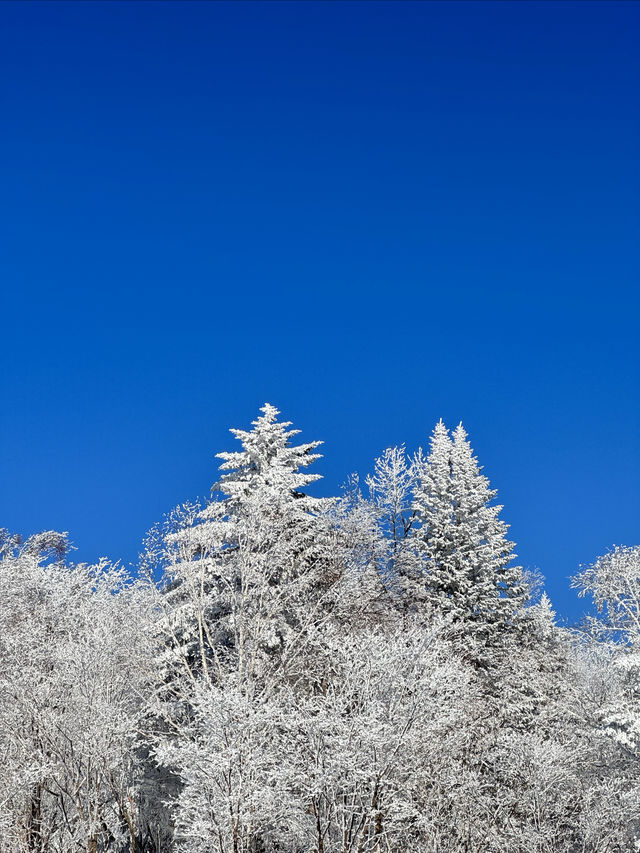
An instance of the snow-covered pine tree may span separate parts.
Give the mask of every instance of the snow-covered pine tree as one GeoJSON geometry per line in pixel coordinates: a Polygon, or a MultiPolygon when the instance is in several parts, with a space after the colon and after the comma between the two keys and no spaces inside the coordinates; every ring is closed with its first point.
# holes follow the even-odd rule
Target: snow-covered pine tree
{"type": "Polygon", "coordinates": [[[414,574],[421,578],[429,601],[456,622],[465,623],[469,632],[476,638],[486,638],[490,625],[505,625],[512,619],[515,611],[524,601],[525,591],[520,568],[511,565],[514,544],[507,539],[508,526],[499,517],[502,506],[491,504],[497,492],[490,488],[488,479],[483,475],[461,424],[455,430],[452,438],[442,420],[435,427],[430,440],[430,452],[420,473],[419,484],[415,492],[414,509],[420,524],[412,532],[418,562],[414,574]]]}
{"type": "Polygon", "coordinates": [[[169,683],[160,685],[160,712],[175,720],[174,733],[159,738],[158,756],[182,780],[175,811],[177,834],[184,851],[264,850],[272,837],[286,838],[295,821],[293,799],[284,795],[278,776],[283,745],[280,741],[295,693],[318,690],[329,664],[323,657],[321,626],[331,613],[341,577],[341,566],[330,514],[331,500],[310,497],[301,490],[320,477],[305,470],[320,455],[314,452],[320,443],[291,444],[298,431],[277,420],[278,410],[267,403],[250,431],[231,430],[241,444],[241,451],[220,453],[223,475],[214,488],[217,496],[201,511],[189,514],[186,524],[166,537],[167,575],[171,583],[164,599],[167,648],[165,675],[169,683]]]}
{"type": "Polygon", "coordinates": [[[278,409],[266,403],[250,431],[235,429],[230,431],[242,443],[241,451],[219,453],[223,475],[213,487],[214,497],[203,510],[191,506],[177,515],[180,521],[165,538],[164,568],[169,582],[164,602],[171,639],[169,657],[176,654],[193,678],[213,679],[237,665],[239,679],[257,675],[257,669],[291,644],[302,628],[299,605],[316,600],[334,581],[335,560],[327,514],[332,502],[326,499],[310,497],[301,490],[321,477],[304,470],[321,456],[314,452],[321,442],[293,445],[291,439],[300,432],[290,428],[291,423],[277,421],[278,409]]]}
{"type": "Polygon", "coordinates": [[[453,533],[454,539],[453,560],[454,572],[459,579],[459,588],[464,596],[466,616],[478,625],[505,624],[512,620],[515,612],[524,602],[526,594],[521,567],[512,565],[514,544],[507,537],[508,526],[499,516],[503,506],[492,504],[498,491],[491,489],[488,479],[482,473],[461,422],[453,433],[451,460],[451,471],[453,494],[453,533]]]}
{"type": "Polygon", "coordinates": [[[436,425],[430,437],[429,454],[419,467],[413,505],[413,511],[418,523],[411,528],[414,559],[406,559],[404,573],[407,579],[409,597],[416,601],[427,602],[446,614],[463,610],[465,604],[460,595],[459,582],[453,561],[455,542],[453,535],[453,487],[451,471],[452,467],[452,441],[442,418],[436,425]]]}

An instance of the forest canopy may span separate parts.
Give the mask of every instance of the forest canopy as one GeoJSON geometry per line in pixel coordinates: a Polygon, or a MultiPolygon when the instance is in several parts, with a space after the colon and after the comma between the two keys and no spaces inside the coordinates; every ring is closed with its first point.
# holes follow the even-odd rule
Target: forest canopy
{"type": "Polygon", "coordinates": [[[267,403],[248,430],[232,429],[239,450],[219,453],[221,475],[208,501],[179,505],[148,532],[135,573],[114,562],[74,563],[66,534],[48,531],[23,539],[4,530],[0,544],[0,853],[547,853],[607,853],[640,850],[640,655],[640,547],[616,547],[572,578],[577,593],[593,601],[593,614],[578,630],[560,627],[540,578],[520,568],[494,491],[478,462],[464,427],[436,424],[426,449],[410,455],[403,446],[387,448],[362,481],[354,477],[338,498],[309,495],[320,442],[298,443],[298,431],[267,403]]]}

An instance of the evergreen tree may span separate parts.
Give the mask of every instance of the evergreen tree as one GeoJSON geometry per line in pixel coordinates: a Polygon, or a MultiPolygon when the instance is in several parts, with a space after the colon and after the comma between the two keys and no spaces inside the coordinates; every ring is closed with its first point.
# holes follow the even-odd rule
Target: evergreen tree
{"type": "Polygon", "coordinates": [[[217,496],[202,510],[187,515],[185,524],[167,536],[169,591],[164,597],[168,685],[160,685],[160,708],[172,723],[167,736],[161,737],[157,751],[160,761],[177,775],[181,784],[176,800],[175,819],[178,836],[186,851],[264,851],[273,837],[286,838],[296,804],[279,790],[278,773],[283,746],[275,748],[287,723],[293,697],[318,691],[329,665],[322,643],[322,625],[332,612],[342,571],[330,511],[333,501],[306,496],[302,489],[320,477],[304,470],[320,456],[314,452],[320,442],[293,445],[291,440],[299,432],[277,418],[279,411],[267,403],[250,431],[232,430],[243,449],[219,454],[223,475],[214,488],[217,496]]]}
{"type": "Polygon", "coordinates": [[[507,539],[507,526],[499,517],[502,506],[491,504],[497,492],[490,488],[488,479],[483,475],[461,424],[456,428],[452,438],[441,420],[436,426],[430,439],[430,452],[421,472],[419,485],[415,494],[414,509],[421,525],[412,531],[419,560],[417,570],[422,576],[427,596],[439,610],[450,615],[453,621],[467,624],[470,635],[485,640],[492,626],[507,624],[524,601],[525,591],[520,568],[511,566],[514,544],[507,539]]]}
{"type": "Polygon", "coordinates": [[[479,624],[504,624],[512,619],[517,608],[523,604],[526,592],[520,567],[512,566],[514,543],[507,539],[508,525],[499,518],[502,506],[491,504],[497,493],[490,485],[475,457],[463,426],[459,424],[453,433],[451,468],[453,499],[453,535],[455,542],[452,561],[454,573],[458,579],[458,588],[463,597],[467,617],[479,624]]]}
{"type": "Polygon", "coordinates": [[[405,574],[412,581],[410,595],[422,603],[428,602],[445,614],[462,606],[458,599],[458,580],[453,562],[455,543],[453,536],[453,486],[451,474],[452,441],[445,425],[441,419],[436,425],[430,438],[430,451],[426,459],[419,457],[416,488],[414,494],[413,511],[417,522],[410,531],[410,537],[413,548],[413,558],[405,561],[405,574]]]}
{"type": "Polygon", "coordinates": [[[300,432],[288,422],[277,422],[278,409],[266,403],[251,430],[230,430],[243,446],[240,451],[219,453],[223,475],[213,487],[214,497],[204,509],[190,506],[177,513],[178,522],[165,538],[165,571],[170,584],[163,602],[172,639],[168,656],[177,654],[192,679],[214,680],[235,667],[240,681],[259,675],[257,670],[286,649],[302,630],[300,605],[321,597],[323,588],[332,586],[335,563],[328,513],[333,501],[308,496],[301,490],[321,477],[304,470],[321,456],[314,452],[321,442],[292,445],[291,439],[300,432]]]}

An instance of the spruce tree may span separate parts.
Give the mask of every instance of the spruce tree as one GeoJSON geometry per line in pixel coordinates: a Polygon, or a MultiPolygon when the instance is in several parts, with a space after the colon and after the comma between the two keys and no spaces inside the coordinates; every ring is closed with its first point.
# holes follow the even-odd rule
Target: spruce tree
{"type": "Polygon", "coordinates": [[[499,517],[502,507],[491,503],[497,494],[481,471],[461,423],[451,436],[441,420],[436,426],[430,439],[430,452],[422,471],[413,506],[421,525],[415,530],[414,537],[427,596],[439,610],[449,615],[453,622],[465,622],[470,634],[483,639],[490,633],[490,626],[505,625],[511,621],[518,606],[522,604],[525,592],[520,568],[511,566],[514,544],[507,539],[508,526],[499,517]]]}
{"type": "Polygon", "coordinates": [[[523,604],[525,593],[521,568],[512,566],[514,543],[507,539],[508,525],[498,517],[503,507],[492,503],[498,492],[490,487],[489,480],[484,476],[468,440],[466,432],[461,422],[453,433],[451,464],[453,491],[453,514],[455,543],[453,564],[466,600],[465,604],[468,617],[478,623],[504,623],[511,620],[517,607],[523,604]]]}
{"type": "Polygon", "coordinates": [[[159,707],[172,726],[157,744],[158,759],[179,779],[174,814],[177,835],[191,852],[239,850],[261,853],[268,848],[270,838],[286,839],[295,824],[294,803],[282,790],[281,757],[286,745],[282,739],[297,698],[317,691],[330,666],[323,641],[323,626],[332,610],[341,575],[329,512],[332,501],[308,496],[302,490],[320,477],[305,470],[320,457],[315,451],[320,442],[293,445],[292,438],[299,432],[277,418],[279,411],[267,403],[249,431],[231,430],[241,444],[240,451],[219,453],[223,475],[214,487],[215,497],[201,512],[189,513],[185,523],[167,537],[169,590],[166,596],[167,682],[159,688],[159,707]],[[201,847],[203,832],[208,841],[201,847]]]}
{"type": "Polygon", "coordinates": [[[239,668],[236,674],[242,680],[252,672],[255,677],[259,661],[265,663],[286,648],[302,628],[301,615],[332,581],[334,560],[330,546],[330,526],[326,515],[332,501],[308,496],[301,490],[321,477],[304,470],[321,456],[314,452],[321,442],[293,445],[291,440],[300,430],[290,429],[290,422],[278,422],[278,409],[266,403],[250,431],[231,429],[232,434],[241,442],[242,450],[220,453],[222,476],[212,488],[215,497],[201,511],[188,510],[177,530],[166,537],[170,609],[174,605],[174,649],[178,647],[194,677],[215,678],[215,673],[239,668]]]}
{"type": "Polygon", "coordinates": [[[415,586],[426,591],[426,599],[444,613],[460,609],[458,582],[453,561],[455,542],[453,535],[453,486],[451,472],[452,445],[450,435],[444,423],[441,419],[436,425],[430,438],[430,452],[420,467],[413,507],[419,526],[411,529],[415,557],[411,574],[418,582],[415,586]]]}

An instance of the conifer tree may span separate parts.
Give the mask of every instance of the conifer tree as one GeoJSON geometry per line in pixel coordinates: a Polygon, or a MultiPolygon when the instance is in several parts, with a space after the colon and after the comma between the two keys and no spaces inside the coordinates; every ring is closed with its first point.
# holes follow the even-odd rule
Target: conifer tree
{"type": "Polygon", "coordinates": [[[302,490],[320,477],[304,470],[319,458],[317,441],[294,446],[291,440],[299,432],[277,418],[279,411],[267,403],[250,431],[231,430],[241,444],[241,451],[219,453],[223,475],[214,488],[218,496],[201,511],[189,514],[184,525],[167,537],[169,590],[165,597],[168,685],[160,685],[160,707],[171,723],[168,735],[160,738],[157,751],[160,761],[182,780],[175,808],[176,831],[188,849],[261,851],[273,832],[283,839],[291,822],[293,803],[277,789],[279,751],[265,748],[266,743],[276,743],[286,723],[293,694],[316,690],[328,665],[323,656],[321,626],[332,610],[334,590],[340,579],[340,567],[329,514],[332,501],[308,496],[302,490]]]}
{"type": "Polygon", "coordinates": [[[327,514],[332,501],[308,496],[301,490],[321,477],[304,470],[321,456],[314,452],[321,442],[293,445],[291,439],[300,432],[288,422],[278,422],[278,409],[266,403],[251,430],[230,430],[242,445],[241,451],[219,453],[223,475],[213,487],[214,497],[204,509],[188,507],[178,514],[179,522],[165,538],[165,570],[170,582],[164,603],[173,637],[171,646],[193,678],[215,679],[238,665],[239,679],[257,675],[259,666],[273,660],[301,630],[299,604],[317,598],[323,585],[331,586],[333,558],[327,514]]]}
{"type": "Polygon", "coordinates": [[[491,488],[475,457],[462,424],[458,425],[452,437],[441,420],[436,426],[430,439],[430,452],[421,473],[419,486],[416,490],[414,508],[420,522],[414,533],[419,568],[428,597],[438,609],[448,614],[453,621],[466,623],[474,636],[485,640],[492,625],[504,625],[511,620],[517,607],[523,603],[525,592],[520,568],[511,566],[514,544],[507,539],[507,526],[499,517],[502,506],[491,504],[497,492],[491,488]]]}
{"type": "Polygon", "coordinates": [[[516,608],[524,603],[525,592],[521,568],[512,566],[514,543],[507,539],[508,525],[499,518],[502,506],[491,504],[497,493],[482,473],[461,422],[453,433],[451,468],[453,490],[454,570],[460,579],[459,586],[464,595],[467,614],[473,621],[481,623],[504,623],[512,619],[516,608]]]}
{"type": "Polygon", "coordinates": [[[426,589],[428,601],[445,613],[460,610],[464,603],[459,600],[459,580],[456,574],[453,560],[455,545],[453,534],[453,485],[451,471],[452,441],[444,423],[441,419],[436,425],[430,438],[430,452],[420,468],[418,475],[418,485],[415,492],[413,509],[420,527],[414,527],[411,532],[417,558],[414,562],[412,575],[418,582],[414,587],[426,589]]]}

